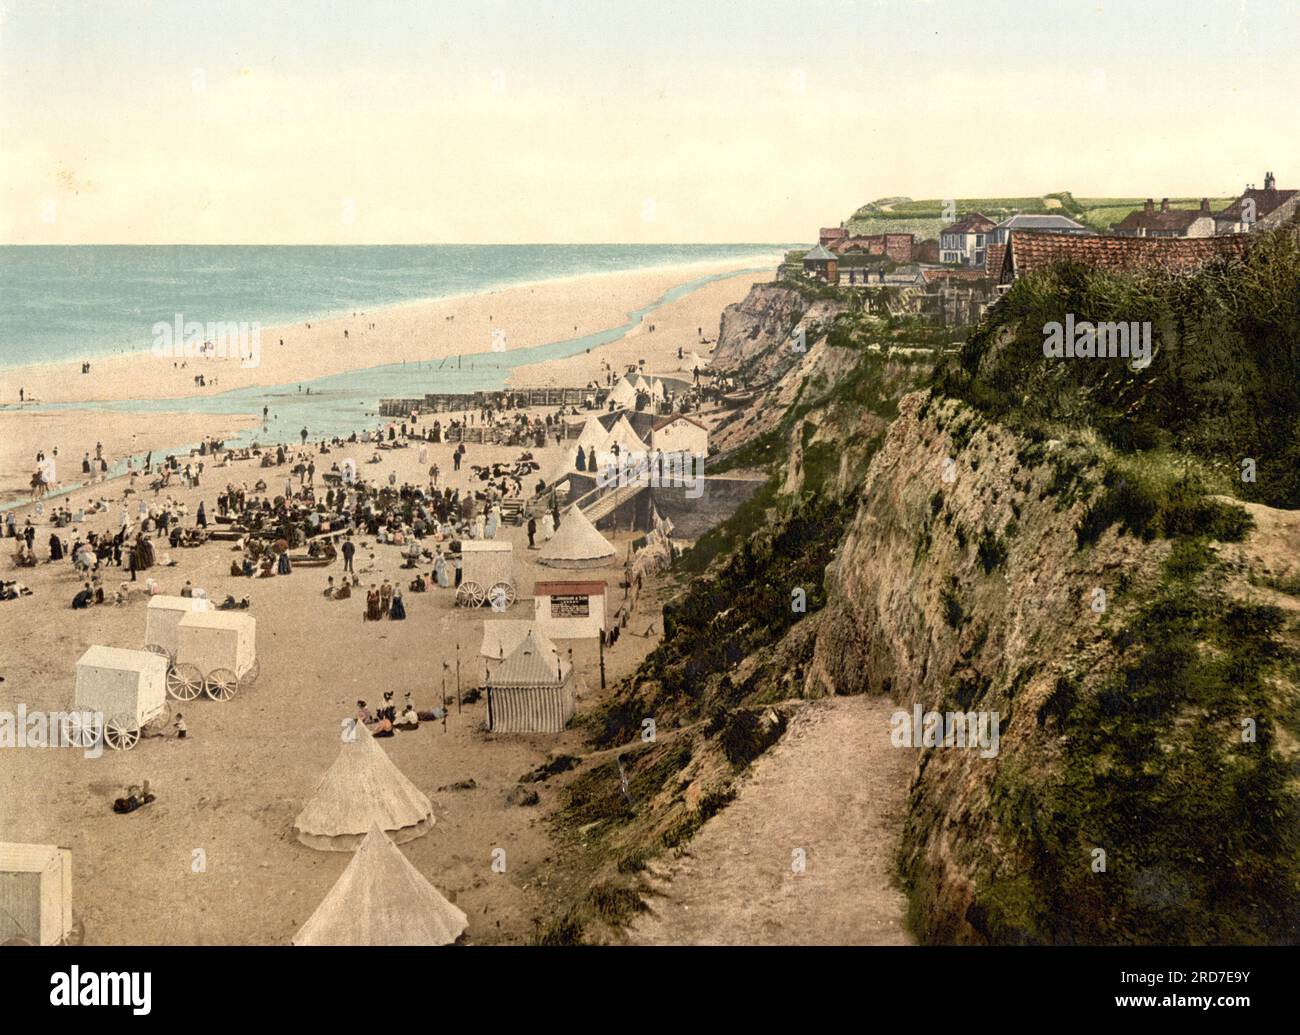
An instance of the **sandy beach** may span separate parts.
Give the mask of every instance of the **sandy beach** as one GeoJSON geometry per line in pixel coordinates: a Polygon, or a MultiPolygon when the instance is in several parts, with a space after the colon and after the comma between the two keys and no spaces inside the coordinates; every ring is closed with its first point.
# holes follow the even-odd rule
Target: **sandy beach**
{"type": "MultiPolygon", "coordinates": [[[[29,520],[36,526],[36,568],[13,565],[14,539],[0,549],[0,569],[32,592],[0,604],[6,631],[0,651],[0,709],[55,710],[72,706],[76,659],[92,644],[143,648],[147,577],[173,595],[188,581],[215,599],[248,597],[257,628],[260,677],[230,701],[171,702],[186,717],[190,738],[146,737],[131,751],[86,758],[77,749],[0,750],[0,786],[21,808],[0,808],[0,839],[68,845],[75,858],[74,912],[85,943],[285,944],[348,865],[349,854],[313,852],[292,837],[292,821],[339,750],[338,724],[354,712],[355,701],[411,690],[420,709],[441,704],[444,684],[452,702],[447,724],[432,723],[384,742],[384,750],[434,802],[432,832],[404,847],[408,858],[469,915],[471,943],[526,943],[551,916],[564,876],[544,817],[558,803],[562,779],[534,785],[541,801],[523,807],[506,798],[522,776],[558,753],[583,754],[586,734],[577,721],[563,734],[502,737],[484,733],[485,704],[455,705],[458,665],[462,688],[482,683],[481,628],[491,613],[454,607],[454,590],[405,594],[407,621],[363,623],[364,587],[388,578],[405,588],[413,572],[401,570],[400,548],[360,538],[355,564],[362,585],[350,601],[330,601],[321,595],[328,576],[341,577],[342,562],[265,580],[230,576],[234,544],[214,541],[193,549],[157,547],[161,564],[142,574],[126,604],[70,609],[81,581],[69,562],[48,563],[49,513],[26,501],[14,510],[19,527],[29,520]],[[127,817],[112,814],[111,798],[148,778],[159,801],[127,817]],[[492,851],[506,849],[506,873],[492,871],[492,851]],[[205,869],[192,865],[201,848],[205,869]]],[[[399,328],[438,325],[442,303],[382,315],[367,342],[367,359],[427,358],[431,349],[465,347],[493,320],[528,329],[509,341],[512,348],[621,324],[631,310],[700,275],[696,269],[638,276],[594,278],[455,302],[457,329],[421,345],[399,328]]],[[[66,485],[80,481],[80,457],[100,440],[109,458],[205,437],[227,437],[260,417],[33,409],[0,414],[6,487],[23,488],[36,450],[59,448],[59,479],[66,485]]],[[[743,274],[714,282],[660,308],[648,324],[589,354],[522,368],[521,381],[552,384],[599,376],[600,364],[644,361],[651,373],[675,370],[677,347],[698,348],[698,328],[715,337],[721,309],[768,275],[743,274]]],[[[318,473],[351,457],[364,479],[426,485],[428,464],[440,465],[440,485],[472,488],[471,465],[516,461],[521,448],[470,443],[461,472],[453,472],[450,443],[431,444],[423,463],[416,445],[377,454],[369,443],[335,446],[317,460],[318,473]]],[[[659,642],[663,586],[652,577],[632,610],[620,641],[604,653],[609,690],[600,690],[600,656],[595,640],[561,641],[576,665],[580,720],[659,642]]],[[[625,600],[623,563],[636,531],[606,532],[618,555],[604,567],[575,572],[538,566],[523,527],[504,525],[498,535],[514,544],[518,600],[508,617],[531,618],[537,579],[605,580],[613,610],[625,600]]],[[[81,487],[49,502],[87,513],[84,522],[58,531],[69,542],[89,530],[108,531],[153,491],[139,475],[81,487]]],[[[161,490],[194,514],[201,499],[210,514],[224,485],[287,479],[287,468],[263,469],[252,459],[217,467],[209,460],[198,487],[161,490]]],[[[355,352],[325,347],[327,327],[314,324],[292,348],[314,377],[356,359],[355,352]]],[[[121,361],[121,378],[101,378],[114,393],[135,393],[157,373],[148,358],[121,361]]],[[[555,470],[563,451],[552,443],[530,450],[544,476],[555,470]]],[[[101,573],[109,597],[130,574],[110,566],[101,573]]],[[[245,376],[279,381],[287,369],[273,361],[245,376]]],[[[163,376],[151,394],[168,395],[183,389],[163,376]]],[[[273,424],[264,440],[286,441],[293,432],[273,424]]]]}
{"type": "Polygon", "coordinates": [[[185,398],[255,386],[290,385],[349,371],[388,364],[432,360],[492,351],[495,343],[511,350],[571,339],[624,324],[632,311],[652,304],[670,290],[694,280],[760,265],[732,260],[549,280],[459,297],[398,305],[331,319],[261,328],[258,364],[247,366],[237,357],[177,359],[153,355],[146,337],[138,354],[90,359],[90,373],[82,374],[80,360],[0,369],[0,401],[17,404],[21,388],[25,400],[41,403],[185,398]],[[204,376],[204,387],[195,385],[196,374],[204,376]]]}

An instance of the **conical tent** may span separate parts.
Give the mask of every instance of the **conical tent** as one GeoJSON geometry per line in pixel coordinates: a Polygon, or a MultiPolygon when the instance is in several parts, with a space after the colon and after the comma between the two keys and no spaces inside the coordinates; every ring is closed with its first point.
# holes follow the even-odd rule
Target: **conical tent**
{"type": "Polygon", "coordinates": [[[294,831],[299,841],[318,850],[349,851],[356,849],[372,826],[376,824],[399,844],[426,834],[434,822],[430,801],[396,766],[362,723],[353,721],[345,729],[341,751],[294,822],[294,831]]]}
{"type": "Polygon", "coordinates": [[[657,401],[663,401],[666,397],[666,390],[664,384],[660,379],[656,378],[652,383],[650,389],[651,397],[657,401]]]}
{"type": "Polygon", "coordinates": [[[583,448],[586,453],[590,453],[603,446],[609,434],[601,423],[594,417],[590,417],[586,422],[580,435],[577,440],[577,445],[583,448]]]}
{"type": "Polygon", "coordinates": [[[376,823],[370,829],[347,868],[291,942],[296,946],[408,946],[443,945],[455,942],[468,926],[466,914],[449,901],[424,877],[376,823]]]}
{"type": "Polygon", "coordinates": [[[538,556],[539,564],[555,567],[576,568],[601,566],[613,560],[617,554],[614,548],[577,506],[573,504],[562,517],[561,525],[551,540],[543,546],[538,556]]]}
{"type": "Polygon", "coordinates": [[[611,392],[609,398],[618,407],[624,408],[634,406],[636,399],[636,391],[633,383],[625,376],[618,383],[611,392]]]}
{"type": "Polygon", "coordinates": [[[618,444],[622,454],[646,452],[647,446],[636,433],[626,415],[622,415],[607,434],[606,439],[598,452],[602,454],[610,452],[614,444],[618,444]]]}

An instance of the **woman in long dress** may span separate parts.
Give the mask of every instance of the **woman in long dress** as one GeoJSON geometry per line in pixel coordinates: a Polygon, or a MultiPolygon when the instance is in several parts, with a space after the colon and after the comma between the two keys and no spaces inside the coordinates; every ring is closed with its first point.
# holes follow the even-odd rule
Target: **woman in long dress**
{"type": "Polygon", "coordinates": [[[494,505],[489,512],[485,528],[485,536],[489,539],[495,539],[499,523],[499,519],[498,508],[494,505]]]}
{"type": "Polygon", "coordinates": [[[434,572],[436,581],[439,587],[444,588],[448,588],[450,584],[446,558],[439,548],[435,558],[434,572]]]}
{"type": "Polygon", "coordinates": [[[541,523],[541,530],[544,541],[549,541],[553,536],[555,530],[555,526],[553,518],[550,512],[544,512],[541,523]]]}
{"type": "Polygon", "coordinates": [[[389,619],[395,621],[406,619],[406,614],[400,587],[395,587],[389,610],[389,619]]]}
{"type": "Polygon", "coordinates": [[[380,596],[378,590],[373,583],[372,583],[366,595],[366,607],[365,616],[366,620],[374,621],[379,620],[381,616],[380,605],[380,596]]]}

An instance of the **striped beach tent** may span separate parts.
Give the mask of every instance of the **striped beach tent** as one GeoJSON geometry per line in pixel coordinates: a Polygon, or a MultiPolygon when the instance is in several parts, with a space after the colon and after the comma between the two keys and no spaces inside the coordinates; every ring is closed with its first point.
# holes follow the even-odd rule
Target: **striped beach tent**
{"type": "Polygon", "coordinates": [[[518,647],[487,677],[487,706],[489,731],[501,733],[541,733],[562,731],[573,716],[576,706],[573,688],[569,680],[571,666],[551,641],[531,628],[518,647]]]}

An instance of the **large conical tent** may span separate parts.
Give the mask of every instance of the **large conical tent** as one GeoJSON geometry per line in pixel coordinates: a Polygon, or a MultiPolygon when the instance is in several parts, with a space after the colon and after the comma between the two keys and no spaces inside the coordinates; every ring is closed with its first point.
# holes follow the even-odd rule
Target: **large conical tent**
{"type": "Polygon", "coordinates": [[[589,454],[603,446],[609,434],[600,421],[593,417],[589,416],[578,439],[576,445],[583,448],[584,452],[589,454]]]}
{"type": "Polygon", "coordinates": [[[443,945],[455,942],[468,926],[467,915],[432,886],[377,824],[373,824],[345,871],[292,941],[295,946],[410,946],[443,945]]]}
{"type": "Polygon", "coordinates": [[[577,568],[601,566],[612,561],[616,555],[614,547],[595,527],[577,506],[573,504],[562,517],[561,525],[550,541],[543,546],[538,556],[539,563],[554,567],[577,568]]]}
{"type": "Polygon", "coordinates": [[[376,824],[399,844],[426,834],[434,822],[430,801],[396,766],[362,723],[354,722],[347,727],[339,755],[320,781],[311,798],[295,820],[294,831],[299,841],[318,850],[349,851],[356,849],[372,826],[376,824]]]}

